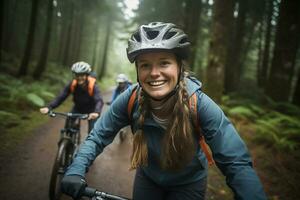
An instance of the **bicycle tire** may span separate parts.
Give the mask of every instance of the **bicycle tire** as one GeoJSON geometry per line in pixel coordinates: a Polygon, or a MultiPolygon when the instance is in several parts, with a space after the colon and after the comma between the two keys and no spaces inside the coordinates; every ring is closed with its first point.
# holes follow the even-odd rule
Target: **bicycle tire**
{"type": "Polygon", "coordinates": [[[50,200],[59,200],[62,194],[60,188],[61,179],[63,178],[66,169],[71,162],[73,153],[73,148],[71,143],[69,139],[63,139],[59,144],[59,146],[55,160],[53,165],[52,170],[49,187],[49,196],[50,200]]]}
{"type": "Polygon", "coordinates": [[[79,123],[77,127],[78,132],[76,134],[76,139],[75,143],[77,147],[80,145],[81,141],[81,128],[80,130],[81,126],[80,121],[79,119],[79,123]]]}

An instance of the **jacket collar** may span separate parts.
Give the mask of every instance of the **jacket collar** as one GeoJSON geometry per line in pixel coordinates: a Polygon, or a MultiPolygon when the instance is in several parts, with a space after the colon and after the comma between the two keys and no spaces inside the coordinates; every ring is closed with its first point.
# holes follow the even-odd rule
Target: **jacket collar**
{"type": "Polygon", "coordinates": [[[187,90],[189,97],[198,90],[201,89],[202,85],[202,83],[200,81],[193,77],[189,76],[184,79],[184,80],[186,84],[187,90]]]}

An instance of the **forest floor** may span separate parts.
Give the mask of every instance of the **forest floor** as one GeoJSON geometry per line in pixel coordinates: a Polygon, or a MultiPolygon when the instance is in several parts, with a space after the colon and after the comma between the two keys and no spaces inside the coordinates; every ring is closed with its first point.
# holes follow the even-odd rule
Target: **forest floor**
{"type": "Polygon", "coordinates": [[[300,192],[299,188],[300,182],[300,151],[299,149],[293,152],[283,151],[276,150],[273,146],[267,145],[254,139],[255,131],[249,125],[249,121],[232,119],[242,138],[243,138],[247,145],[253,160],[253,165],[262,182],[267,195],[268,199],[275,200],[291,200],[300,198],[300,192]]]}

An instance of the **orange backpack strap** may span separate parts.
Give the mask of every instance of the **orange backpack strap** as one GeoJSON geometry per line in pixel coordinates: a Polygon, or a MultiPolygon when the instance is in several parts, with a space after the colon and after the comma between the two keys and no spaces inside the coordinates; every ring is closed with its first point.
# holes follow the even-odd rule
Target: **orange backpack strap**
{"type": "Polygon", "coordinates": [[[72,94],[75,90],[75,88],[77,84],[77,80],[75,79],[73,79],[70,86],[70,91],[72,94]]]}
{"type": "Polygon", "coordinates": [[[201,130],[198,118],[197,105],[197,101],[198,99],[196,93],[192,93],[194,94],[189,98],[189,104],[192,115],[192,117],[196,131],[200,134],[199,145],[200,143],[201,148],[206,156],[206,157],[208,161],[209,165],[213,165],[214,163],[214,161],[212,157],[211,153],[209,149],[209,147],[206,143],[203,135],[201,131],[201,130]]]}
{"type": "Polygon", "coordinates": [[[90,96],[93,96],[94,94],[94,87],[96,82],[96,78],[89,76],[88,77],[88,92],[90,96]]]}
{"type": "Polygon", "coordinates": [[[138,86],[136,85],[133,89],[132,93],[129,99],[128,104],[127,110],[128,112],[128,116],[131,121],[132,118],[132,114],[131,116],[133,107],[137,94],[137,90],[138,86]]]}
{"type": "MultiPolygon", "coordinates": [[[[91,96],[95,95],[94,94],[94,86],[96,82],[96,78],[89,76],[88,77],[88,94],[91,96]]],[[[73,79],[71,84],[70,87],[70,92],[72,93],[74,92],[77,85],[77,80],[75,79],[73,79]]]]}

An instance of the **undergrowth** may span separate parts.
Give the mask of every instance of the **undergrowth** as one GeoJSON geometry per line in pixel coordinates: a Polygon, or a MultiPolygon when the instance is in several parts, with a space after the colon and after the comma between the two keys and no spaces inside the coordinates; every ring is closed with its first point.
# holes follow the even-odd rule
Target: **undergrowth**
{"type": "Polygon", "coordinates": [[[51,65],[45,74],[48,74],[41,80],[37,81],[28,76],[20,78],[15,77],[9,73],[4,73],[0,74],[0,125],[2,130],[0,136],[0,154],[10,150],[15,147],[18,143],[31,134],[33,129],[41,124],[45,123],[46,118],[42,118],[38,108],[46,105],[52,100],[69,78],[67,69],[66,69],[53,65],[51,65]]]}
{"type": "Polygon", "coordinates": [[[265,145],[273,147],[278,150],[283,151],[287,151],[291,152],[300,148],[300,108],[291,104],[287,103],[278,103],[272,102],[264,103],[260,103],[256,101],[251,101],[250,99],[246,99],[234,97],[234,99],[226,95],[223,99],[224,104],[222,106],[223,110],[226,112],[228,116],[234,119],[245,120],[252,122],[247,126],[251,126],[255,129],[253,137],[256,141],[264,143],[265,145]]]}

